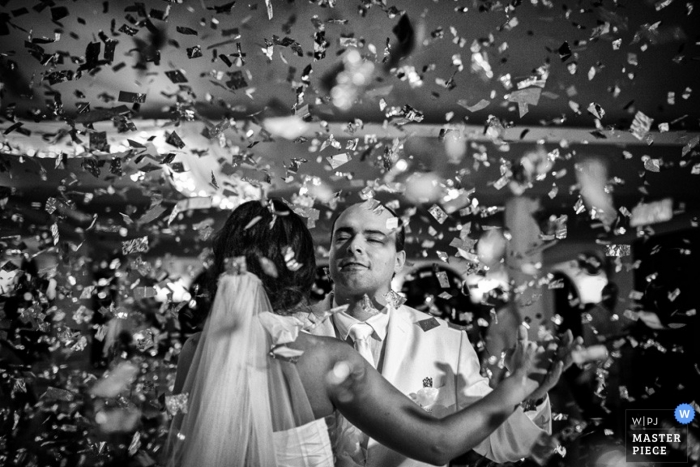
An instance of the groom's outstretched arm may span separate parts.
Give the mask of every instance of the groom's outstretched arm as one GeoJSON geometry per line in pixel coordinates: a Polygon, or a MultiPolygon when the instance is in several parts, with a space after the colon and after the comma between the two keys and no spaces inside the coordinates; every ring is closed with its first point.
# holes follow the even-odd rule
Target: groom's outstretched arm
{"type": "MultiPolygon", "coordinates": [[[[551,433],[551,407],[548,396],[535,410],[526,412],[520,407],[494,432],[473,450],[480,454],[498,463],[511,462],[527,457],[541,435],[551,433]]],[[[463,332],[460,343],[460,352],[456,378],[456,389],[457,407],[462,408],[470,405],[492,391],[487,378],[481,376],[479,359],[465,332],[463,332]]]]}

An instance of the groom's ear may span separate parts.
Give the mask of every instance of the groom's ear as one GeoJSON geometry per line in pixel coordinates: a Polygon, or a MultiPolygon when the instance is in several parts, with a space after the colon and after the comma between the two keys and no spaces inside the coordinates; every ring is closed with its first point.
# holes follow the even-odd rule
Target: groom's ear
{"type": "Polygon", "coordinates": [[[403,267],[404,267],[406,260],[406,254],[405,250],[401,250],[396,253],[395,259],[394,272],[396,273],[400,272],[403,267]]]}

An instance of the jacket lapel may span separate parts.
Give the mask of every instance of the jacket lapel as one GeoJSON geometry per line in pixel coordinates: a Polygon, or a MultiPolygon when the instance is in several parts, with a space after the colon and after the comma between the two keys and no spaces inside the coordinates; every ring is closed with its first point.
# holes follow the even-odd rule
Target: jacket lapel
{"type": "Polygon", "coordinates": [[[410,337],[413,325],[410,313],[402,306],[397,309],[390,311],[389,321],[387,331],[387,338],[383,363],[381,374],[391,383],[395,385],[398,377],[400,376],[400,367],[405,358],[409,353],[409,348],[413,341],[410,337]]]}

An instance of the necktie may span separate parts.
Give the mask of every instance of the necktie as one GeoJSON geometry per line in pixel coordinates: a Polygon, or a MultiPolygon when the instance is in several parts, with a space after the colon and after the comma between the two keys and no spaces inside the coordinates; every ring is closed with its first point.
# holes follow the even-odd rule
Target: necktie
{"type": "Polygon", "coordinates": [[[373,330],[372,326],[366,323],[356,323],[349,329],[349,334],[353,340],[354,346],[358,353],[366,359],[372,366],[376,368],[376,364],[374,360],[373,354],[371,349],[370,340],[373,330]]]}
{"type": "MultiPolygon", "coordinates": [[[[376,368],[374,357],[372,353],[370,341],[373,330],[372,326],[366,323],[356,323],[349,329],[349,336],[353,339],[354,347],[362,357],[364,357],[372,366],[376,368]]],[[[367,451],[369,436],[345,420],[348,430],[344,435],[347,439],[351,440],[350,445],[356,446],[358,451],[353,454],[353,459],[362,458],[362,465],[365,465],[367,457],[367,451]]]]}

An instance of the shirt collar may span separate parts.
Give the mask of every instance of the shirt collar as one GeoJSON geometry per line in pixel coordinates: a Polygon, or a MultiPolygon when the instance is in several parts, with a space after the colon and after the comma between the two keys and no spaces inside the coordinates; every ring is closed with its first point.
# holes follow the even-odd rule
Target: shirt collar
{"type": "MultiPolygon", "coordinates": [[[[386,337],[391,306],[392,305],[388,304],[376,314],[364,322],[368,324],[373,328],[373,337],[381,341],[383,341],[386,337]]],[[[343,311],[333,314],[334,322],[342,339],[347,340],[350,329],[354,324],[361,323],[361,321],[343,311]]],[[[331,300],[332,306],[336,308],[337,304],[333,296],[331,300]]]]}

